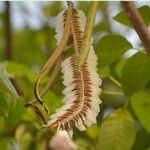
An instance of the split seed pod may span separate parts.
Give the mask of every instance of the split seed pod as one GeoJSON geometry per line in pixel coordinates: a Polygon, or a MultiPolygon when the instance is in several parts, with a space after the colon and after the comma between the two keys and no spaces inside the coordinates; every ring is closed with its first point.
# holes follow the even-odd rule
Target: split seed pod
{"type": "MultiPolygon", "coordinates": [[[[97,67],[96,69],[97,61],[97,57],[94,50],[92,43],[92,38],[91,40],[90,47],[90,51],[87,59],[85,63],[82,67],[80,71],[78,71],[77,66],[77,58],[79,57],[82,44],[83,35],[85,27],[86,22],[86,18],[84,14],[81,10],[75,9],[72,6],[70,21],[70,33],[69,37],[68,42],[73,42],[75,50],[75,54],[64,60],[61,64],[64,82],[63,80],[63,84],[65,85],[65,89],[63,91],[64,96],[65,94],[64,102],[64,106],[56,111],[56,113],[50,116],[50,120],[49,120],[47,125],[43,125],[46,127],[54,127],[58,129],[59,130],[64,130],[68,131],[72,130],[72,127],[75,126],[81,131],[86,129],[86,126],[90,126],[95,123],[96,123],[96,118],[100,110],[99,104],[101,103],[99,96],[101,90],[100,88],[102,81],[97,73],[97,67]]],[[[58,45],[61,40],[61,38],[64,33],[64,26],[68,10],[66,10],[59,14],[59,24],[56,29],[57,33],[56,37],[58,41],[58,45]]]]}

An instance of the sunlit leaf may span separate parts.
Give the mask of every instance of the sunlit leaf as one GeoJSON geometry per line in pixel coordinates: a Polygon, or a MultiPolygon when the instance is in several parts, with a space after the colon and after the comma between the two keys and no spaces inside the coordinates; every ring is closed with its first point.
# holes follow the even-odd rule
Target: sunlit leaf
{"type": "Polygon", "coordinates": [[[62,101],[62,97],[58,97],[54,92],[50,91],[43,97],[44,101],[50,110],[51,113],[54,113],[57,108],[61,107],[62,103],[63,105],[62,101]]]}
{"type": "Polygon", "coordinates": [[[102,37],[98,43],[95,49],[96,50],[99,57],[99,65],[101,66],[105,66],[110,64],[121,57],[125,52],[131,48],[132,48],[132,45],[123,37],[119,35],[107,35],[103,37],[102,37]]]}
{"type": "Polygon", "coordinates": [[[45,56],[43,48],[44,44],[43,42],[39,42],[39,38],[38,37],[41,33],[39,31],[28,28],[25,28],[18,33],[13,36],[15,36],[14,51],[15,55],[14,58],[19,62],[21,62],[31,66],[36,65],[38,65],[44,62],[45,56]]]}
{"type": "Polygon", "coordinates": [[[147,94],[143,92],[140,92],[136,94],[131,97],[131,100],[133,109],[139,120],[146,130],[150,133],[150,116],[149,118],[150,110],[150,95],[147,94]]]}
{"type": "Polygon", "coordinates": [[[22,99],[17,99],[16,104],[13,109],[12,108],[8,116],[5,120],[5,123],[6,127],[12,127],[12,126],[17,124],[19,122],[25,120],[24,117],[24,115],[26,111],[24,105],[24,103],[22,99]]]}
{"type": "Polygon", "coordinates": [[[100,128],[99,133],[99,139],[98,148],[101,150],[130,150],[134,142],[136,134],[135,125],[132,117],[128,111],[124,109],[118,109],[110,114],[103,122],[100,128]]]}
{"type": "Polygon", "coordinates": [[[9,112],[14,105],[16,100],[18,96],[18,95],[14,87],[6,75],[1,69],[0,72],[0,99],[1,103],[0,108],[0,116],[3,115],[8,115],[9,112]]]}
{"type": "Polygon", "coordinates": [[[8,62],[7,67],[7,72],[10,74],[14,75],[18,77],[20,77],[26,74],[27,74],[28,70],[28,68],[24,65],[20,63],[14,62],[8,62]]]}
{"type": "Polygon", "coordinates": [[[122,59],[117,63],[116,68],[116,72],[118,76],[118,77],[122,78],[121,77],[122,70],[127,60],[128,59],[122,59]]]}
{"type": "Polygon", "coordinates": [[[92,150],[91,147],[92,146],[88,143],[87,142],[87,141],[82,138],[77,138],[79,139],[75,140],[75,142],[79,148],[79,150],[87,150],[88,149],[92,150]]]}
{"type": "Polygon", "coordinates": [[[99,129],[97,125],[93,125],[87,129],[86,132],[89,137],[93,139],[97,139],[98,135],[98,133],[99,129]]]}
{"type": "Polygon", "coordinates": [[[145,87],[145,86],[150,80],[150,58],[146,53],[140,52],[138,53],[137,53],[127,60],[125,65],[124,66],[122,70],[121,81],[122,79],[122,87],[125,93],[125,94],[129,96],[145,87]]]}
{"type": "Polygon", "coordinates": [[[110,71],[108,66],[101,68],[99,68],[99,73],[101,78],[107,77],[109,75],[110,71]]]}

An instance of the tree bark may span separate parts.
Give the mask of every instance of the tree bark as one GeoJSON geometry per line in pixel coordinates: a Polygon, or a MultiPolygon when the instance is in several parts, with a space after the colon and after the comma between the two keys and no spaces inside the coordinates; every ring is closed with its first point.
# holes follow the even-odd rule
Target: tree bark
{"type": "Polygon", "coordinates": [[[11,28],[10,13],[10,2],[6,1],[5,2],[5,52],[4,50],[5,54],[5,58],[9,60],[13,59],[12,58],[12,43],[11,40],[12,42],[11,38],[12,38],[11,32],[11,28]]]}
{"type": "Polygon", "coordinates": [[[127,15],[130,21],[138,35],[142,42],[148,54],[149,53],[150,55],[150,33],[147,26],[146,25],[143,20],[140,14],[136,8],[133,2],[129,1],[122,1],[122,2],[124,8],[127,13],[127,15]]]}
{"type": "MultiPolygon", "coordinates": [[[[12,31],[11,27],[12,29],[11,24],[11,3],[8,1],[3,2],[5,3],[5,19],[4,17],[5,21],[4,19],[5,34],[5,43],[4,56],[6,60],[12,60],[13,55],[12,44],[12,31]]],[[[14,86],[19,95],[23,95],[23,91],[18,83],[16,79],[10,79],[10,80],[14,86]]]]}

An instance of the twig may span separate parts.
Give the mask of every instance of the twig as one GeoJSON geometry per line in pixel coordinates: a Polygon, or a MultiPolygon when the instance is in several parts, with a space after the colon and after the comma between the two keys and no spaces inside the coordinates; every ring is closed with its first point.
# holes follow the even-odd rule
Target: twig
{"type": "Polygon", "coordinates": [[[39,103],[43,104],[43,101],[38,91],[39,87],[39,84],[42,78],[48,73],[55,63],[59,57],[60,56],[61,56],[66,47],[68,40],[70,32],[70,20],[72,9],[72,5],[73,4],[69,3],[68,8],[69,6],[68,11],[65,27],[64,29],[64,33],[63,35],[60,43],[54,52],[48,60],[44,66],[40,73],[37,77],[36,82],[35,80],[34,90],[34,94],[37,100],[38,102],[39,100],[39,103]]]}
{"type": "Polygon", "coordinates": [[[94,1],[93,3],[92,1],[91,7],[89,11],[86,23],[85,32],[84,31],[83,41],[81,49],[81,53],[79,57],[78,64],[78,70],[80,70],[82,66],[85,62],[88,56],[90,50],[90,46],[92,34],[93,28],[95,21],[96,14],[98,6],[99,1],[98,3],[98,1],[94,1]]]}
{"type": "Polygon", "coordinates": [[[5,52],[5,58],[10,60],[12,57],[12,42],[11,37],[12,39],[11,29],[10,14],[10,2],[6,1],[5,4],[5,37],[6,35],[5,40],[6,42],[5,47],[6,45],[5,52]]]}
{"type": "Polygon", "coordinates": [[[15,88],[19,96],[20,95],[21,96],[25,94],[23,90],[23,87],[21,86],[16,78],[12,78],[14,79],[10,79],[11,82],[15,88]]]}
{"type": "Polygon", "coordinates": [[[150,33],[142,18],[140,14],[136,8],[133,2],[129,1],[122,1],[122,3],[129,19],[136,31],[143,44],[143,45],[148,53],[150,54],[150,33]]]}
{"type": "Polygon", "coordinates": [[[120,92],[110,91],[102,91],[102,94],[109,95],[124,96],[124,94],[120,92]]]}
{"type": "Polygon", "coordinates": [[[55,65],[52,73],[48,82],[43,90],[42,89],[41,96],[45,95],[45,94],[51,87],[54,82],[61,67],[61,63],[62,57],[61,55],[60,58],[59,57],[55,65]]]}
{"type": "Polygon", "coordinates": [[[121,85],[116,79],[109,75],[108,78],[113,82],[119,87],[121,87],[121,85]]]}

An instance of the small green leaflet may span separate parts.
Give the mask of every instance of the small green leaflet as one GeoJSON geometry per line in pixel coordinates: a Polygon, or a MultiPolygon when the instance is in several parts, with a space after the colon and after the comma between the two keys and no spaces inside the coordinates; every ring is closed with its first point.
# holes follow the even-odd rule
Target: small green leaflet
{"type": "Polygon", "coordinates": [[[131,97],[131,101],[133,109],[136,115],[143,126],[150,134],[150,95],[147,95],[149,94],[142,92],[140,92],[136,94],[131,97]]]}
{"type": "Polygon", "coordinates": [[[131,115],[125,108],[121,108],[111,113],[103,122],[100,128],[99,135],[99,141],[98,148],[101,150],[130,150],[135,140],[136,134],[136,130],[135,126],[134,121],[131,115]]]}
{"type": "Polygon", "coordinates": [[[1,70],[0,71],[0,104],[1,102],[0,109],[0,116],[7,116],[9,112],[14,105],[15,101],[18,97],[18,95],[14,87],[10,81],[5,73],[1,70]]]}
{"type": "Polygon", "coordinates": [[[106,66],[109,65],[120,58],[125,52],[132,48],[132,46],[129,41],[128,41],[123,37],[119,35],[113,35],[109,34],[111,35],[107,35],[101,38],[98,43],[95,49],[97,54],[99,58],[99,63],[97,63],[101,66],[97,68],[101,68],[106,66]]]}
{"type": "Polygon", "coordinates": [[[150,80],[150,58],[146,53],[142,52],[138,52],[127,60],[123,67],[121,75],[122,87],[124,91],[127,96],[130,96],[142,89],[143,89],[150,80]]]}

